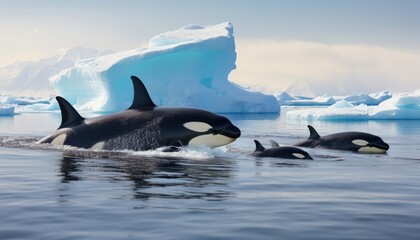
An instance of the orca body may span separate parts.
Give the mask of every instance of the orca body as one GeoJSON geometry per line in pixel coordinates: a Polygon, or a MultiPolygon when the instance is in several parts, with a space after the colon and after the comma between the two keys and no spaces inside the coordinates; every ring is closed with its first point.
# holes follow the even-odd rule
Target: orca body
{"type": "Polygon", "coordinates": [[[131,76],[134,88],[134,98],[133,103],[129,109],[119,113],[84,119],[64,98],[58,97],[56,98],[60,106],[63,121],[57,131],[41,139],[38,143],[50,143],[54,145],[68,145],[81,148],[103,150],[132,150],[136,151],[153,149],[166,146],[173,147],[192,145],[202,145],[210,147],[222,146],[232,142],[240,136],[240,130],[225,117],[203,110],[191,108],[167,107],[158,107],[154,104],[141,80],[136,77],[131,76]]]}
{"type": "Polygon", "coordinates": [[[260,142],[256,140],[254,140],[254,141],[256,145],[256,149],[255,150],[251,155],[258,157],[270,157],[275,158],[296,159],[301,159],[312,160],[313,158],[305,151],[299,148],[291,146],[279,146],[276,142],[272,141],[271,140],[272,146],[272,148],[264,148],[260,142]]]}
{"type": "Polygon", "coordinates": [[[328,149],[341,150],[364,153],[385,153],[389,149],[389,145],[383,141],[380,137],[368,133],[360,132],[347,132],[337,133],[321,137],[317,132],[312,126],[308,125],[310,135],[308,139],[295,144],[295,146],[307,147],[312,148],[321,148],[328,149]]]}

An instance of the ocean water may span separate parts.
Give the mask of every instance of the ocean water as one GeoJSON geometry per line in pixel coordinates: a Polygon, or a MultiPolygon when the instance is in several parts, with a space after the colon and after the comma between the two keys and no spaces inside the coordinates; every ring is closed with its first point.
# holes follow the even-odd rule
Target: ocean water
{"type": "Polygon", "coordinates": [[[2,144],[0,148],[0,239],[353,239],[420,239],[420,121],[376,121],[310,122],[321,135],[344,131],[365,131],[381,136],[391,147],[386,155],[366,155],[340,151],[306,149],[314,157],[314,161],[256,158],[246,155],[255,149],[253,140],[258,139],[267,147],[271,139],[283,144],[291,144],[306,138],[309,134],[306,126],[308,122],[288,121],[285,117],[286,108],[281,115],[262,114],[240,115],[227,115],[242,131],[242,137],[228,146],[216,149],[188,149],[178,153],[162,153],[157,151],[133,153],[128,158],[117,154],[103,155],[70,149],[40,149],[33,145],[34,141],[54,130],[59,125],[60,115],[56,113],[29,113],[8,117],[0,117],[0,136],[2,144]]]}

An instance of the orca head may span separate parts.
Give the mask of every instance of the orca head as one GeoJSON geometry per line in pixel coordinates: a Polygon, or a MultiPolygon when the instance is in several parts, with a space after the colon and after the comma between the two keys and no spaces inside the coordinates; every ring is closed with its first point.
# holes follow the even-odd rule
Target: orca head
{"type": "Polygon", "coordinates": [[[230,120],[225,117],[209,112],[202,110],[196,109],[192,109],[188,111],[192,115],[188,116],[185,112],[181,112],[183,120],[179,122],[183,125],[181,126],[188,132],[189,137],[186,141],[188,145],[197,146],[204,145],[212,148],[222,146],[230,143],[236,140],[236,138],[239,138],[241,134],[240,129],[233,125],[230,120]]]}
{"type": "Polygon", "coordinates": [[[145,86],[139,78],[132,76],[131,78],[133,83],[134,93],[133,103],[129,109],[132,109],[140,111],[149,111],[166,116],[164,121],[161,125],[161,134],[167,145],[202,145],[210,147],[219,147],[230,143],[240,136],[240,130],[230,122],[230,120],[225,117],[203,110],[191,108],[179,108],[157,107],[153,102],[149,95],[145,86]]]}
{"type": "Polygon", "coordinates": [[[383,141],[380,137],[371,134],[365,133],[360,133],[351,140],[351,142],[355,147],[357,150],[357,152],[364,153],[384,153],[389,149],[389,145],[383,141]]]}
{"type": "MultiPolygon", "coordinates": [[[[293,147],[289,147],[289,150],[291,154],[292,156],[294,156],[289,158],[300,159],[313,160],[313,158],[305,151],[304,151],[301,149],[293,147]]],[[[285,148],[287,147],[282,147],[285,148]]]]}

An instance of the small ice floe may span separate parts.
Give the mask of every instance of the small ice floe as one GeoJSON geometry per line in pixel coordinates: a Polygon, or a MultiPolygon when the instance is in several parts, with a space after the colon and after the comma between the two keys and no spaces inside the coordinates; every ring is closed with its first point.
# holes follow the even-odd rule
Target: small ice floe
{"type": "Polygon", "coordinates": [[[15,115],[15,107],[11,105],[0,105],[0,116],[10,116],[15,115]]]}
{"type": "Polygon", "coordinates": [[[326,108],[310,108],[290,111],[286,114],[288,119],[303,120],[366,120],[420,120],[420,89],[415,91],[410,93],[403,93],[395,94],[390,98],[384,101],[377,106],[368,106],[363,104],[355,106],[347,101],[342,100],[331,106],[326,108]]]}

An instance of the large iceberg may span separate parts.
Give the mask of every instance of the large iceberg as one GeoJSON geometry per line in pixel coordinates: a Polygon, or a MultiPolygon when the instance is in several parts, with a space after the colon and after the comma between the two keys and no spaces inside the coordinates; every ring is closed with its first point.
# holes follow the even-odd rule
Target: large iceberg
{"type": "Polygon", "coordinates": [[[227,76],[235,67],[236,55],[232,23],[223,23],[218,25],[203,27],[196,25],[190,25],[174,31],[158,35],[150,40],[148,47],[112,54],[92,59],[78,61],[75,66],[64,71],[50,79],[59,94],[67,99],[80,110],[93,111],[117,111],[125,109],[130,106],[133,96],[132,84],[130,80],[131,75],[137,76],[143,80],[154,102],[161,106],[184,106],[195,107],[217,112],[243,113],[248,112],[279,112],[280,108],[274,97],[247,90],[229,81],[227,76]]]}
{"type": "Polygon", "coordinates": [[[384,101],[377,106],[368,106],[363,104],[356,106],[344,100],[342,100],[327,108],[313,108],[294,110],[287,112],[287,118],[297,120],[360,120],[420,120],[420,88],[416,91],[411,93],[405,93],[395,94],[390,98],[384,101]]]}

